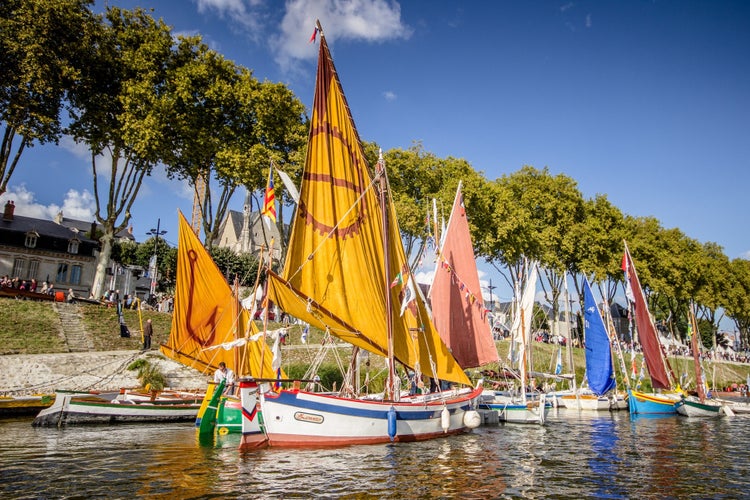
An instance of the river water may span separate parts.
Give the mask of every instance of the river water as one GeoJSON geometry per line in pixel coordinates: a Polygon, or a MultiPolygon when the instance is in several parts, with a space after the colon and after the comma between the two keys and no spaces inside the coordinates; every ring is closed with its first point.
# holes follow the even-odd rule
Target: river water
{"type": "Polygon", "coordinates": [[[562,414],[562,410],[544,426],[502,425],[483,426],[468,434],[423,442],[305,450],[271,449],[239,453],[237,436],[221,436],[213,446],[199,445],[192,424],[133,425],[57,428],[32,428],[30,418],[0,420],[0,498],[301,498],[620,498],[748,498],[750,494],[750,416],[705,420],[674,416],[656,418],[630,417],[627,411],[596,414],[562,414]]]}

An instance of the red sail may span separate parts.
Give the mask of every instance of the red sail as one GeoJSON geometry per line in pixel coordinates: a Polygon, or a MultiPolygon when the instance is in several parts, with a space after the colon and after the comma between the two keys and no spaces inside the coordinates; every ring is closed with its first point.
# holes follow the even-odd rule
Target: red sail
{"type": "Polygon", "coordinates": [[[626,276],[626,287],[628,280],[632,291],[636,324],[639,339],[652,383],[653,389],[672,389],[669,375],[667,370],[671,370],[662,350],[655,327],[651,319],[644,295],[631,257],[626,246],[625,252],[626,276]]]}
{"type": "Polygon", "coordinates": [[[453,355],[462,368],[473,368],[499,360],[486,315],[467,218],[463,205],[460,184],[443,240],[433,282],[430,291],[431,306],[433,314],[433,321],[441,337],[451,350],[453,355]]]}

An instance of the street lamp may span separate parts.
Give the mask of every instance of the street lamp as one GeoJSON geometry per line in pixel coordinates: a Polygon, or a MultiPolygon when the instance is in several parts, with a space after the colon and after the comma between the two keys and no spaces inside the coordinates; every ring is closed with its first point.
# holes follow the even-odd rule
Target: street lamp
{"type": "Polygon", "coordinates": [[[155,236],[154,249],[154,253],[152,259],[152,261],[149,265],[149,271],[151,275],[150,293],[152,297],[155,293],[156,284],[157,266],[157,249],[159,236],[167,233],[167,230],[160,230],[160,217],[157,221],[157,227],[150,230],[145,234],[155,236]]]}
{"type": "Polygon", "coordinates": [[[491,279],[489,280],[489,284],[487,287],[490,293],[490,308],[493,313],[494,311],[493,290],[498,287],[492,285],[492,283],[491,279]]]}

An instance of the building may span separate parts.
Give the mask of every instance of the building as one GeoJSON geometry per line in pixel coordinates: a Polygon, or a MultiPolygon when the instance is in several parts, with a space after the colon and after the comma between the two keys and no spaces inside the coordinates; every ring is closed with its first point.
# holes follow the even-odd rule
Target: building
{"type": "Polygon", "coordinates": [[[5,204],[2,220],[0,220],[0,275],[7,275],[12,278],[17,277],[21,280],[37,280],[40,289],[43,282],[53,283],[57,291],[66,291],[71,287],[77,295],[88,296],[95,271],[99,242],[89,237],[92,224],[88,224],[89,234],[75,225],[65,225],[58,222],[16,215],[14,201],[9,201],[5,204]]]}
{"type": "Polygon", "coordinates": [[[251,212],[250,195],[247,192],[243,212],[230,210],[221,225],[213,242],[214,246],[228,248],[236,253],[249,253],[258,256],[262,248],[268,249],[272,240],[274,242],[273,259],[279,259],[281,255],[281,240],[277,225],[268,223],[259,212],[251,212]]]}
{"type": "MultiPolygon", "coordinates": [[[[11,279],[16,277],[22,280],[36,279],[40,290],[43,282],[53,283],[56,290],[66,292],[70,288],[79,296],[88,297],[93,282],[100,245],[96,235],[97,223],[67,218],[60,211],[53,220],[48,220],[16,215],[14,201],[9,201],[5,204],[2,220],[0,220],[0,276],[8,275],[11,279]]],[[[108,277],[113,284],[117,275],[123,280],[135,282],[143,272],[140,268],[123,269],[111,262],[108,268],[108,277]]],[[[131,227],[121,231],[116,235],[116,239],[135,241],[131,227]]]]}

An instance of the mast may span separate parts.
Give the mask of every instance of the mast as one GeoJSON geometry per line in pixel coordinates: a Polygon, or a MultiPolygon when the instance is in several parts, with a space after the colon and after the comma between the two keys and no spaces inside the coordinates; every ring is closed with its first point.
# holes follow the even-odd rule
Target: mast
{"type": "Polygon", "coordinates": [[[567,273],[566,271],[564,282],[565,304],[566,304],[565,311],[565,316],[567,335],[566,349],[572,376],[571,383],[572,387],[571,388],[574,392],[579,407],[580,409],[579,393],[578,395],[576,376],[572,348],[572,343],[570,323],[570,301],[567,277],[567,273]]]}
{"type": "Polygon", "coordinates": [[[395,376],[394,346],[393,333],[393,311],[391,295],[389,286],[391,281],[390,272],[389,235],[389,222],[387,202],[387,181],[385,173],[385,166],[382,152],[382,148],[379,152],[379,157],[376,169],[376,174],[378,178],[380,190],[379,195],[380,206],[382,214],[383,238],[384,260],[384,271],[385,281],[384,285],[386,304],[386,315],[388,374],[386,388],[386,398],[391,399],[396,399],[395,376]]]}
{"type": "Polygon", "coordinates": [[[700,361],[700,356],[698,340],[699,331],[694,312],[694,305],[691,300],[689,307],[689,327],[692,331],[691,340],[691,344],[693,355],[695,369],[697,390],[701,404],[704,403],[706,397],[700,361]]]}

